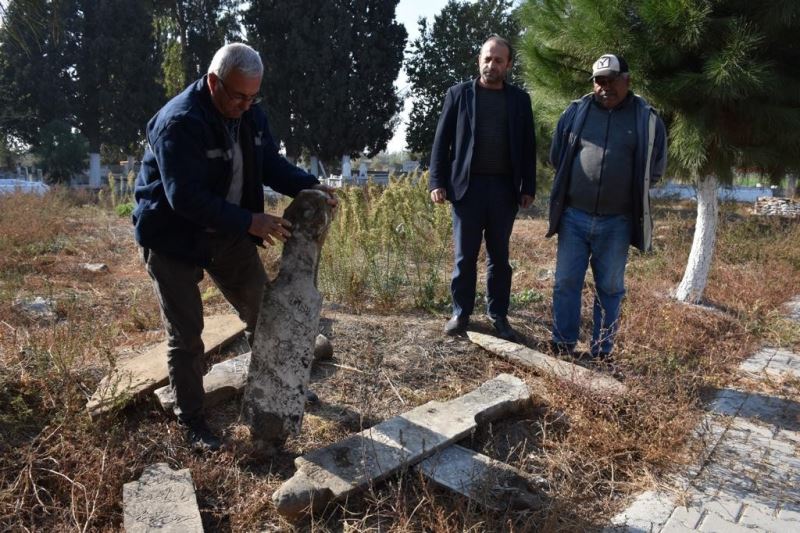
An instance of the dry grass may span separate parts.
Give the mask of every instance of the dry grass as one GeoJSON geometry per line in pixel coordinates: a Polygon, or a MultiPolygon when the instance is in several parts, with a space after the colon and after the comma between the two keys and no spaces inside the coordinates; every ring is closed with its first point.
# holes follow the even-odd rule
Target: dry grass
{"type": "MultiPolygon", "coordinates": [[[[537,399],[534,408],[481,428],[462,443],[547,481],[540,508],[493,513],[427,482],[410,470],[296,527],[305,531],[573,531],[599,528],[633,494],[681,465],[685,441],[701,412],[699,407],[704,394],[733,380],[735,366],[764,342],[797,348],[800,344],[798,329],[781,318],[780,304],[800,291],[800,224],[749,217],[742,209],[724,208],[706,307],[681,305],[671,300],[668,293],[680,280],[691,240],[694,219],[691,206],[662,207],[658,214],[656,253],[632,255],[617,354],[632,392],[622,399],[601,398],[546,380],[492,357],[467,341],[442,337],[443,316],[415,310],[413,287],[392,306],[375,294],[360,301],[327,301],[321,324],[335,346],[335,361],[314,368],[313,387],[323,400],[307,410],[303,432],[273,459],[253,451],[239,422],[237,401],[210,411],[212,425],[225,431],[226,448],[209,458],[190,453],[176,424],[149,399],[92,425],[83,409],[86,399],[121,350],[138,349],[161,338],[157,306],[134,245],[128,220],[83,198],[61,190],[44,197],[0,197],[0,530],[110,531],[122,528],[121,485],[138,477],[145,466],[156,461],[191,470],[207,531],[285,530],[291,526],[276,517],[270,498],[275,489],[293,473],[293,458],[431,400],[449,400],[505,371],[527,380],[537,399]],[[42,295],[54,301],[57,320],[50,322],[29,318],[12,305],[16,299],[42,295]],[[106,262],[109,272],[93,275],[80,266],[87,262],[106,262]]],[[[542,347],[547,340],[555,241],[543,239],[544,220],[521,217],[512,238],[515,305],[511,319],[530,347],[542,347]]],[[[206,280],[202,287],[208,313],[226,311],[227,305],[206,280]]],[[[271,273],[276,272],[278,249],[266,249],[262,255],[271,273]]],[[[785,382],[777,392],[797,395],[797,382],[785,382]]],[[[438,283],[446,284],[449,257],[438,283]]],[[[583,309],[588,310],[592,296],[587,290],[583,309]]],[[[347,262],[347,255],[326,260],[347,262]]],[[[583,330],[590,331],[586,311],[583,330]]],[[[478,329],[489,325],[478,317],[478,329]]]]}

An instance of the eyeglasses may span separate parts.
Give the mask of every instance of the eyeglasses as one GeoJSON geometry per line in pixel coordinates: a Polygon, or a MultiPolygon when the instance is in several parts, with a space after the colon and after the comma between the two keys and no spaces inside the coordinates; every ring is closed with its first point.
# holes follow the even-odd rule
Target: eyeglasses
{"type": "Polygon", "coordinates": [[[229,99],[239,102],[247,103],[250,105],[258,104],[262,101],[263,97],[261,94],[249,95],[240,94],[232,95],[227,89],[221,78],[217,78],[217,80],[222,87],[229,99]]]}
{"type": "Polygon", "coordinates": [[[615,76],[597,76],[593,78],[593,82],[598,85],[602,86],[610,84],[616,81],[622,77],[616,74],[615,76]]]}

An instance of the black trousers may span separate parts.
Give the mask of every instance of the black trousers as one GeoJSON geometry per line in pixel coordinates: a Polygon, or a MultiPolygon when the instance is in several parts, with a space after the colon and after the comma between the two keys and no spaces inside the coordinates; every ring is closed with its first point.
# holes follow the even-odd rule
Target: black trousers
{"type": "MultiPolygon", "coordinates": [[[[170,384],[174,392],[176,401],[174,411],[180,421],[186,423],[203,416],[204,389],[202,379],[205,371],[204,348],[201,336],[203,328],[202,300],[198,284],[203,279],[204,269],[143,247],[142,255],[159,301],[161,317],[168,336],[168,349],[167,353],[170,384]]],[[[255,245],[246,235],[234,236],[216,233],[207,233],[203,237],[212,253],[212,262],[205,270],[245,324],[247,339],[251,344],[267,278],[255,245]]]]}

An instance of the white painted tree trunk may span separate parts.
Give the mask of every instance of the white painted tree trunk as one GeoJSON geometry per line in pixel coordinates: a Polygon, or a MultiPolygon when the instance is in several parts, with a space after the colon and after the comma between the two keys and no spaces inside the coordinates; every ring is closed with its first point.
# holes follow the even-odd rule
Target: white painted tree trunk
{"type": "Polygon", "coordinates": [[[314,175],[315,177],[319,177],[319,160],[317,156],[313,154],[310,158],[310,174],[314,175]]]}
{"type": "Polygon", "coordinates": [[[102,187],[102,179],[100,169],[100,153],[89,153],[90,162],[89,169],[89,187],[91,188],[98,189],[102,187]]]}
{"type": "Polygon", "coordinates": [[[359,168],[359,179],[364,180],[368,179],[368,167],[366,162],[361,162],[359,168]]]}
{"type": "Polygon", "coordinates": [[[718,200],[717,196],[718,182],[715,176],[708,176],[697,180],[697,216],[694,237],[685,272],[683,278],[676,291],[676,300],[684,302],[697,303],[701,301],[707,282],[714,252],[718,219],[718,200]]]}

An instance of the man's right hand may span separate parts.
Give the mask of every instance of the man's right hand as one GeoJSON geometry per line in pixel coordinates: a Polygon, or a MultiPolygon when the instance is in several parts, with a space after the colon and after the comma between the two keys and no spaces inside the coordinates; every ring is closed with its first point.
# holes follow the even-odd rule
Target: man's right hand
{"type": "Polygon", "coordinates": [[[443,188],[438,188],[431,190],[430,195],[431,200],[435,203],[439,204],[443,203],[446,199],[446,190],[443,188]]]}
{"type": "Polygon", "coordinates": [[[253,235],[261,238],[271,245],[276,244],[274,239],[284,242],[292,235],[287,228],[291,228],[291,223],[287,220],[280,217],[262,213],[253,213],[252,220],[248,232],[253,235]]]}

